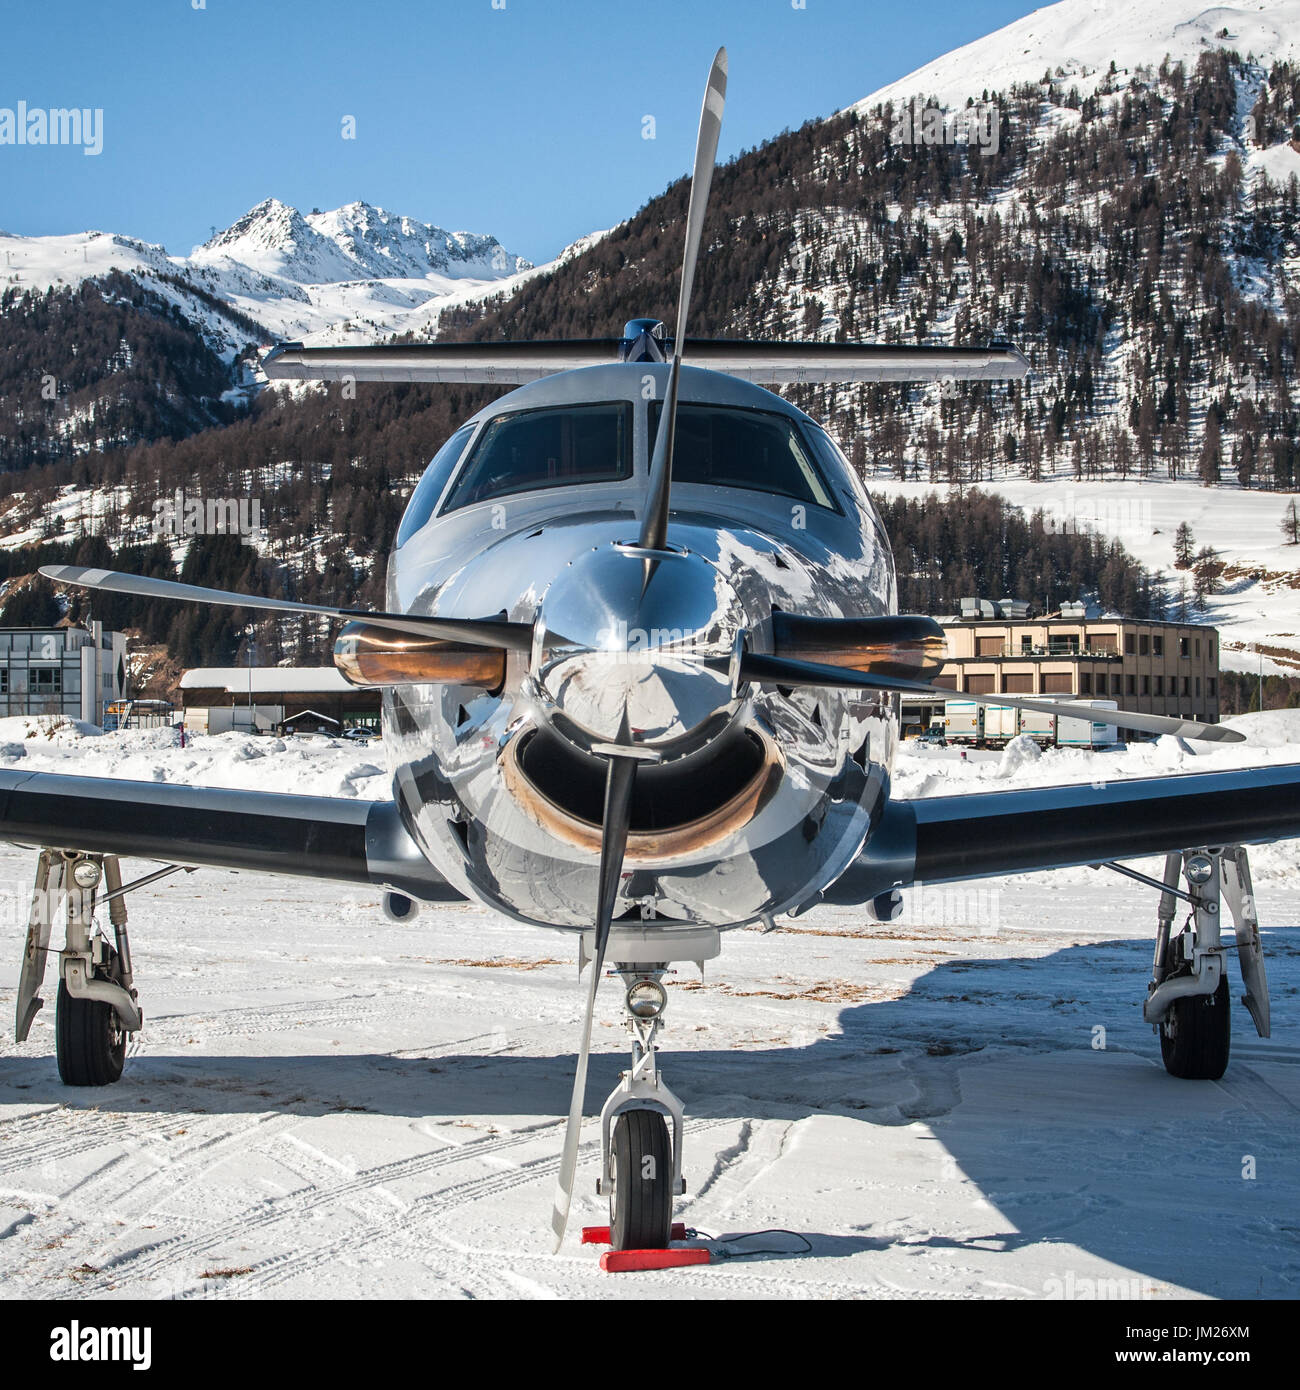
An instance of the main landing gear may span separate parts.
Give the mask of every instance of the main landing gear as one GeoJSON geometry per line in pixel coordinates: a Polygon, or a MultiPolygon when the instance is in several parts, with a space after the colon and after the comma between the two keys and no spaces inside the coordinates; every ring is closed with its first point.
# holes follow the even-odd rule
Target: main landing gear
{"type": "Polygon", "coordinates": [[[1235,945],[1245,990],[1242,999],[1261,1038],[1270,1036],[1270,1004],[1247,853],[1243,846],[1200,848],[1167,854],[1162,883],[1114,863],[1107,866],[1161,889],[1153,972],[1142,1014],[1160,1035],[1162,1059],[1169,1074],[1186,1079],[1220,1079],[1228,1066],[1231,1040],[1231,1013],[1225,954],[1234,944],[1224,945],[1220,934],[1220,897],[1227,901],[1235,926],[1235,945]],[[1173,927],[1179,901],[1191,907],[1182,929],[1175,933],[1173,927]]]}
{"type": "Polygon", "coordinates": [[[38,859],[17,998],[15,1037],[19,1044],[27,1039],[32,1021],[45,1002],[41,996],[53,922],[60,905],[66,900],[66,940],[59,954],[60,981],[57,994],[55,1031],[58,1070],[63,1083],[74,1086],[104,1086],[121,1079],[129,1034],[140,1030],[143,1020],[133,979],[125,893],[178,870],[174,864],[123,886],[118,858],[112,855],[44,849],[38,859]],[[107,904],[113,939],[109,940],[93,921],[97,901],[107,904]]]}
{"type": "Polygon", "coordinates": [[[682,1169],[683,1105],[661,1080],[656,1063],[656,1042],[666,1004],[666,993],[661,981],[666,965],[616,965],[626,987],[627,1024],[632,1036],[632,1064],[606,1102],[601,1113],[601,1174],[596,1191],[609,1197],[611,1245],[615,1251],[665,1249],[671,1237],[673,1198],[685,1191],[682,1169]]]}

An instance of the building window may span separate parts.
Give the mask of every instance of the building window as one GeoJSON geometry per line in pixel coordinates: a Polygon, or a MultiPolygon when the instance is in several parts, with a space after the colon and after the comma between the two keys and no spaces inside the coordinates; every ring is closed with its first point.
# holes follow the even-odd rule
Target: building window
{"type": "Polygon", "coordinates": [[[1135,653],[1135,636],[1131,633],[1126,633],[1124,640],[1124,650],[1126,655],[1131,655],[1135,653]]]}
{"type": "Polygon", "coordinates": [[[1130,673],[1126,677],[1126,694],[1133,695],[1136,693],[1136,682],[1135,675],[1130,673]]]}
{"type": "Polygon", "coordinates": [[[1154,656],[1161,657],[1164,655],[1164,644],[1163,635],[1152,635],[1152,651],[1154,656]]]}
{"type": "Polygon", "coordinates": [[[1144,696],[1150,696],[1150,676],[1144,674],[1141,679],[1141,694],[1144,696]]]}
{"type": "Polygon", "coordinates": [[[1195,656],[1199,659],[1201,655],[1201,639],[1195,639],[1195,656]]]}
{"type": "Polygon", "coordinates": [[[1201,695],[1201,677],[1197,676],[1195,679],[1195,696],[1199,699],[1201,695]]]}
{"type": "Polygon", "coordinates": [[[1111,693],[1117,696],[1121,694],[1121,676],[1117,674],[1111,677],[1111,693]]]}
{"type": "Polygon", "coordinates": [[[1081,672],[1080,677],[1080,694],[1092,694],[1092,675],[1088,672],[1081,672]]]}
{"type": "Polygon", "coordinates": [[[1031,654],[1033,649],[1033,639],[1031,635],[1027,634],[1022,634],[1020,641],[1020,650],[1022,654],[1031,654]]]}
{"type": "Polygon", "coordinates": [[[9,689],[9,671],[7,666],[0,668],[0,693],[8,693],[9,689]]]}
{"type": "Polygon", "coordinates": [[[29,690],[31,695],[36,697],[62,694],[62,673],[60,667],[31,667],[29,674],[29,690]]]}
{"type": "Polygon", "coordinates": [[[1217,679],[1211,676],[1208,680],[1208,693],[1211,698],[1217,698],[1217,679]]]}
{"type": "Polygon", "coordinates": [[[1139,641],[1139,655],[1144,656],[1149,655],[1149,647],[1150,649],[1149,636],[1146,634],[1141,634],[1139,641]]]}
{"type": "Polygon", "coordinates": [[[1215,644],[1213,639],[1208,639],[1208,656],[1211,661],[1215,660],[1215,644]]]}
{"type": "Polygon", "coordinates": [[[1055,655],[1078,654],[1080,643],[1079,634],[1048,635],[1048,654],[1055,655]]]}
{"type": "Polygon", "coordinates": [[[999,634],[992,636],[976,636],[976,657],[998,657],[1003,654],[1004,640],[999,634]]]}
{"type": "Polygon", "coordinates": [[[1190,678],[1184,675],[1182,683],[1182,692],[1183,696],[1190,696],[1190,678]]]}
{"type": "Polygon", "coordinates": [[[1069,671],[1057,672],[1048,671],[1043,673],[1043,693],[1074,693],[1074,673],[1069,671]]]}
{"type": "Polygon", "coordinates": [[[1155,695],[1159,696],[1163,695],[1163,677],[1157,674],[1154,679],[1154,691],[1155,695]]]}
{"type": "Polygon", "coordinates": [[[1087,649],[1102,652],[1117,652],[1116,633],[1089,633],[1086,640],[1087,649]]]}
{"type": "Polygon", "coordinates": [[[1033,674],[1027,673],[1008,673],[1003,676],[1003,692],[1009,694],[1033,694],[1033,674]]]}
{"type": "Polygon", "coordinates": [[[1180,649],[1179,654],[1181,658],[1187,658],[1190,654],[1190,639],[1182,636],[1179,640],[1180,649]]]}
{"type": "Polygon", "coordinates": [[[967,674],[965,682],[966,691],[974,694],[994,694],[994,676],[990,674],[967,674]]]}

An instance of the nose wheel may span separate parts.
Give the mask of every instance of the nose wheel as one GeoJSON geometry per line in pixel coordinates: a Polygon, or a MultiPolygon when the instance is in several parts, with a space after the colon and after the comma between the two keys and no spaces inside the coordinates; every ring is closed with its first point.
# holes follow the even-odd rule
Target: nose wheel
{"type": "Polygon", "coordinates": [[[663,968],[619,967],[627,985],[628,1028],[632,1034],[632,1064],[602,1108],[602,1177],[597,1190],[609,1196],[610,1241],[613,1251],[666,1249],[671,1238],[673,1198],[684,1191],[681,1156],[684,1116],[682,1104],[663,1082],[656,1066],[657,1040],[667,996],[660,982],[663,968]]]}
{"type": "Polygon", "coordinates": [[[636,1109],[620,1114],[614,1126],[610,1157],[610,1245],[615,1250],[644,1249],[665,1249],[669,1243],[672,1220],[672,1151],[664,1115],[647,1109],[636,1109]]]}

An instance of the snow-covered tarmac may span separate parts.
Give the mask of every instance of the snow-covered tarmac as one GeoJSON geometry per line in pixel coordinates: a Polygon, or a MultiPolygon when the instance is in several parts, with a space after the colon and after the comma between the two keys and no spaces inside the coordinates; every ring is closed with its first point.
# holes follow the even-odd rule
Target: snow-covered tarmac
{"type": "MultiPolygon", "coordinates": [[[[1154,894],[1104,872],[1069,870],[916,895],[902,921],[882,927],[857,910],[823,909],[767,933],[734,931],[704,977],[683,966],[672,985],[663,1068],[688,1108],[684,1222],[715,1235],[787,1227],[812,1243],[807,1255],[764,1255],[662,1274],[605,1276],[575,1228],[606,1220],[594,1187],[598,1126],[587,1122],[571,1236],[560,1256],[551,1255],[548,1220],[582,1006],[570,937],[520,927],[469,904],[426,909],[411,927],[385,921],[376,891],[205,869],[132,895],[132,938],[146,1022],[121,1083],[101,1091],[62,1088],[54,1064],[52,984],[27,1044],[0,1043],[0,1293],[5,1297],[940,1297],[1294,1297],[1300,1294],[1300,875],[1295,844],[1264,847],[1252,854],[1272,992],[1275,1037],[1263,1042],[1235,1007],[1233,1064],[1220,1084],[1169,1078],[1140,1010],[1154,936],[1154,894]]],[[[379,749],[222,736],[175,749],[169,734],[29,739],[8,720],[0,730],[0,766],[367,796],[384,795],[379,749]]],[[[1168,742],[1113,754],[1051,753],[1039,759],[907,750],[896,772],[904,795],[1300,759],[1300,716],[1277,716],[1258,743],[1191,758],[1168,742]]],[[[0,846],[0,1020],[11,1018],[33,854],[0,846]]],[[[625,1062],[619,990],[602,989],[587,1109],[592,1116],[625,1062]]],[[[789,1235],[751,1243],[793,1249],[789,1235]]]]}

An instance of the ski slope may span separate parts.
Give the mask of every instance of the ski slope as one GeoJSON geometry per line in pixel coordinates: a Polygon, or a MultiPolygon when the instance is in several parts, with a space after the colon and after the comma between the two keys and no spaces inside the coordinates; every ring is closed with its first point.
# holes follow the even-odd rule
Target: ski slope
{"type": "MultiPolygon", "coordinates": [[[[855,909],[821,909],[769,932],[731,932],[703,978],[682,966],[671,984],[664,1075],[687,1104],[686,1195],[678,1217],[710,1235],[795,1231],[812,1246],[803,1254],[761,1253],[704,1268],[607,1277],[575,1228],[606,1218],[593,1190],[597,1124],[585,1128],[572,1234],[559,1256],[551,1255],[549,1213],[582,1007],[571,938],[509,923],[469,904],[426,909],[411,927],[380,916],[377,891],[211,870],[169,879],[131,899],[132,937],[146,1022],[122,1082],[101,1092],[63,1089],[53,1059],[53,1006],[38,1016],[29,1043],[0,1042],[0,1289],[6,1298],[1061,1298],[1294,1297],[1300,1292],[1300,918],[1294,845],[1263,847],[1252,855],[1274,1002],[1275,1038],[1256,1039],[1243,1009],[1235,1012],[1234,1063],[1220,1084],[1174,1080],[1161,1067],[1157,1042],[1139,1018],[1154,932],[1154,897],[1122,879],[1081,868],[913,895],[901,920],[882,927],[855,909]],[[1170,1194],[1179,1193],[1195,1220],[1178,1217],[1170,1194]]],[[[191,741],[185,750],[164,732],[99,736],[38,721],[4,721],[0,766],[380,796],[386,777],[367,768],[367,753],[329,740],[252,740],[231,734],[191,741]]],[[[972,757],[906,749],[897,779],[907,795],[1300,759],[1300,715],[1246,716],[1252,742],[1191,756],[1167,741],[1123,752],[972,757]]],[[[11,1011],[34,855],[0,847],[7,949],[0,954],[0,1007],[11,1011]]],[[[587,1114],[593,1115],[625,1062],[619,991],[607,982],[599,1001],[587,1114]]],[[[730,1250],[802,1251],[792,1236],[756,1236],[730,1250]]]]}
{"type": "Polygon", "coordinates": [[[852,108],[862,114],[888,102],[898,103],[920,96],[951,108],[1016,85],[1037,84],[1049,73],[1088,94],[1108,76],[1112,62],[1123,80],[1140,67],[1158,68],[1164,57],[1193,69],[1201,52],[1222,47],[1237,51],[1242,59],[1288,60],[1300,56],[1300,0],[1260,0],[1234,5],[1206,5],[1203,0],[1060,0],[940,57],[867,96],[852,108]]]}
{"type": "MultiPolygon", "coordinates": [[[[1259,644],[1268,650],[1263,656],[1263,674],[1300,675],[1300,546],[1288,544],[1280,523],[1293,494],[1242,489],[1227,482],[1211,489],[1192,482],[1174,482],[1153,478],[1124,482],[1114,479],[1081,482],[1059,477],[1037,483],[1008,475],[978,485],[987,491],[1002,495],[1027,514],[1039,509],[1056,529],[1089,529],[1115,539],[1149,571],[1164,573],[1171,620],[1179,618],[1180,578],[1186,577],[1187,620],[1218,625],[1222,635],[1221,666],[1254,673],[1260,669],[1259,644]],[[1174,535],[1182,520],[1191,526],[1196,551],[1208,544],[1226,564],[1220,592],[1209,595],[1204,613],[1193,608],[1193,575],[1174,569],[1174,535]]],[[[868,476],[869,490],[893,497],[920,498],[947,490],[934,484],[868,476]]]]}

